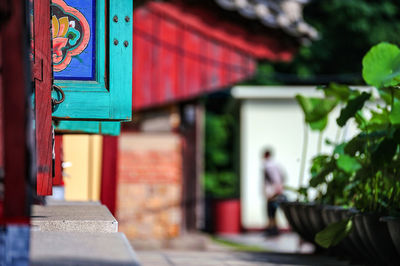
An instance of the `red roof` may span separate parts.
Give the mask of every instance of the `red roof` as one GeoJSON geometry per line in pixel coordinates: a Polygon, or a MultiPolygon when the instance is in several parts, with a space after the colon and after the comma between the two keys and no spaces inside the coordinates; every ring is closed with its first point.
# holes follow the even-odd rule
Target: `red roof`
{"type": "Polygon", "coordinates": [[[150,2],[134,10],[134,25],[133,40],[134,46],[133,75],[133,109],[137,110],[193,98],[205,93],[228,87],[255,74],[256,66],[256,59],[267,59],[275,61],[290,61],[293,55],[295,48],[280,44],[278,39],[262,35],[251,35],[244,28],[235,25],[218,17],[216,13],[205,8],[194,7],[177,2],[150,2]]]}

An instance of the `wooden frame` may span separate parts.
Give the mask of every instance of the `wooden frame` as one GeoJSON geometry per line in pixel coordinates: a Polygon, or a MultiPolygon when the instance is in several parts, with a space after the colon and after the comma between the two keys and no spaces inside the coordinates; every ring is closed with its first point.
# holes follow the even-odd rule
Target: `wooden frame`
{"type": "Polygon", "coordinates": [[[62,120],[64,121],[59,121],[56,125],[56,132],[61,133],[69,134],[70,133],[80,133],[99,134],[116,136],[120,134],[120,122],[114,122],[104,121],[100,122],[96,121],[68,121],[62,120]]]}
{"type": "MultiPolygon", "coordinates": [[[[97,22],[96,29],[96,48],[96,81],[82,81],[56,80],[55,82],[65,92],[65,100],[54,108],[53,115],[53,119],[64,120],[110,120],[117,121],[130,120],[132,111],[132,28],[133,2],[130,0],[109,0],[108,11],[108,25],[106,19],[106,10],[105,1],[97,0],[96,5],[97,22]],[[106,38],[107,29],[108,27],[108,38],[106,38]],[[113,18],[118,16],[118,21],[113,18]],[[108,43],[108,49],[106,46],[106,40],[108,43]],[[108,70],[106,67],[108,63],[108,70]]],[[[53,98],[60,98],[59,93],[53,91],[53,98]]]]}

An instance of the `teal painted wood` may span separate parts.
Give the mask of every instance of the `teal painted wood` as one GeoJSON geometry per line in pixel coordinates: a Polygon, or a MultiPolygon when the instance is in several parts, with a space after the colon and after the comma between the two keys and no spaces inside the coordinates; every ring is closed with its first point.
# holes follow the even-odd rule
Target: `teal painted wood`
{"type": "Polygon", "coordinates": [[[117,136],[120,135],[121,131],[121,123],[119,122],[100,122],[100,134],[107,135],[117,136]]]}
{"type": "Polygon", "coordinates": [[[132,67],[133,45],[132,41],[133,35],[133,29],[132,25],[133,19],[133,0],[113,0],[110,3],[110,53],[112,60],[110,58],[110,90],[115,93],[115,97],[110,98],[111,116],[121,117],[127,120],[131,119],[132,107],[132,67]],[[117,15],[119,17],[118,22],[114,22],[112,18],[117,15]],[[118,44],[116,46],[114,41],[117,40],[118,44]]]}
{"type": "MultiPolygon", "coordinates": [[[[96,53],[96,81],[66,81],[58,80],[54,82],[61,87],[65,94],[65,101],[55,107],[53,113],[53,118],[60,120],[94,120],[105,121],[109,120],[120,121],[130,120],[132,112],[132,26],[133,4],[132,0],[110,0],[109,11],[109,72],[107,76],[109,77],[109,85],[107,89],[105,79],[106,67],[105,24],[105,1],[96,1],[97,8],[96,53]],[[113,17],[118,16],[118,22],[114,22],[113,17]],[[118,39],[118,45],[114,45],[114,39],[118,39]],[[128,42],[128,46],[123,45],[126,40],[128,42]],[[124,17],[129,17],[127,22],[124,17]]],[[[53,91],[53,98],[60,99],[60,95],[53,91]]]]}
{"type": "Polygon", "coordinates": [[[103,121],[105,122],[91,121],[60,121],[56,126],[56,132],[70,134],[84,133],[95,134],[109,135],[116,136],[120,134],[120,122],[111,122],[103,121]]]}

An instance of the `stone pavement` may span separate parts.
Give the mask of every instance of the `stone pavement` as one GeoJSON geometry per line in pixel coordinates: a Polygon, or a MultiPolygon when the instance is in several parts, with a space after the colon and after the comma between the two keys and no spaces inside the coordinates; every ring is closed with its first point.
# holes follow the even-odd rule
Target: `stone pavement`
{"type": "Polygon", "coordinates": [[[137,257],[123,233],[107,233],[101,232],[97,233],[89,232],[68,232],[56,231],[52,232],[44,231],[31,231],[30,266],[139,266],[137,257]]]}
{"type": "Polygon", "coordinates": [[[268,251],[272,252],[285,253],[297,253],[310,254],[314,252],[314,245],[307,242],[302,241],[296,233],[283,233],[278,236],[274,237],[265,237],[262,233],[256,232],[257,233],[250,233],[235,235],[222,235],[217,238],[235,243],[259,248],[268,251]]]}
{"type": "Polygon", "coordinates": [[[135,248],[137,255],[142,266],[261,266],[284,265],[293,265],[338,266],[351,265],[346,261],[340,261],[333,257],[312,254],[304,252],[312,252],[311,244],[305,244],[300,242],[298,236],[292,233],[288,234],[282,234],[281,236],[267,239],[259,233],[252,233],[233,236],[220,236],[219,239],[240,244],[243,246],[248,246],[261,248],[266,251],[248,252],[238,251],[234,247],[230,247],[215,243],[209,237],[205,249],[193,249],[191,250],[182,243],[181,248],[176,249],[162,249],[142,250],[135,248]]]}
{"type": "Polygon", "coordinates": [[[239,252],[231,251],[227,252],[205,251],[180,251],[164,250],[160,251],[143,251],[137,252],[141,266],[262,266],[285,265],[298,265],[333,266],[351,265],[349,262],[339,261],[334,258],[303,254],[274,253],[268,252],[239,252]]]}
{"type": "Polygon", "coordinates": [[[97,203],[80,203],[60,202],[43,206],[33,206],[30,233],[30,265],[69,266],[104,266],[108,265],[113,266],[139,266],[137,257],[129,242],[124,234],[118,231],[118,224],[113,216],[105,206],[97,203]]]}

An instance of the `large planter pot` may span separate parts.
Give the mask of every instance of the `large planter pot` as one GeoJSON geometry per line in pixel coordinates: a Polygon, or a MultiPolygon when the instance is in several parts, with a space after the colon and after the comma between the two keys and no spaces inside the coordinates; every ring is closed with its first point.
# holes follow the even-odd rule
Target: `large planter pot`
{"type": "Polygon", "coordinates": [[[311,223],[311,219],[309,215],[308,214],[308,209],[313,205],[310,203],[301,203],[303,204],[299,205],[297,211],[300,219],[300,223],[301,223],[303,227],[308,241],[312,243],[315,243],[314,239],[316,233],[311,223]]]}
{"type": "Polygon", "coordinates": [[[380,222],[380,216],[377,214],[365,214],[361,216],[369,239],[376,252],[378,253],[383,262],[387,265],[398,265],[399,259],[395,248],[393,244],[387,227],[384,223],[380,222]]]}
{"type": "Polygon", "coordinates": [[[240,206],[240,199],[214,199],[214,229],[215,233],[220,234],[236,234],[240,233],[241,229],[240,206]]]}
{"type": "Polygon", "coordinates": [[[297,232],[298,228],[296,228],[296,226],[291,215],[290,208],[290,202],[282,202],[280,205],[280,207],[282,210],[292,230],[297,232]]]}
{"type": "MultiPolygon", "coordinates": [[[[342,208],[338,206],[327,206],[322,210],[322,214],[324,221],[327,225],[342,221],[342,219],[340,214],[337,210],[342,208]]],[[[332,248],[332,249],[337,256],[342,257],[350,257],[351,252],[349,251],[352,249],[350,245],[346,239],[344,239],[337,245],[333,247],[332,248]]]]}
{"type": "Polygon", "coordinates": [[[282,202],[280,206],[282,209],[291,227],[294,231],[300,235],[300,237],[307,241],[312,242],[313,239],[310,237],[303,224],[301,221],[301,218],[298,210],[300,209],[301,203],[295,202],[282,202]]]}
{"type": "Polygon", "coordinates": [[[384,217],[380,219],[382,220],[380,221],[386,222],[392,240],[394,245],[395,245],[397,252],[398,255],[400,255],[400,217],[384,217]]]}
{"type": "Polygon", "coordinates": [[[352,218],[353,220],[353,226],[351,231],[348,236],[349,240],[354,248],[357,249],[356,254],[356,258],[360,258],[364,261],[369,262],[374,261],[375,258],[373,257],[361,238],[355,224],[354,217],[356,215],[360,212],[354,209],[345,209],[339,211],[342,217],[342,219],[347,219],[352,218]]]}
{"type": "MultiPolygon", "coordinates": [[[[363,253],[358,247],[359,243],[355,242],[353,242],[353,240],[350,236],[351,232],[347,237],[342,240],[340,244],[347,254],[349,258],[353,259],[354,260],[361,260],[364,258],[363,253]]],[[[350,218],[351,216],[346,215],[344,214],[348,214],[348,210],[344,208],[340,207],[338,207],[329,211],[332,221],[336,223],[350,218]]]]}
{"type": "Polygon", "coordinates": [[[333,223],[333,221],[329,211],[335,208],[335,206],[329,205],[325,205],[322,210],[321,213],[322,219],[324,223],[325,227],[332,223],[333,223]]]}
{"type": "Polygon", "coordinates": [[[290,210],[292,218],[298,229],[297,233],[305,240],[309,242],[313,243],[314,241],[312,234],[309,229],[309,224],[308,226],[307,222],[304,217],[304,209],[302,208],[303,204],[301,203],[296,202],[292,204],[291,205],[290,210]]]}
{"type": "Polygon", "coordinates": [[[361,240],[361,242],[366,249],[369,256],[376,265],[377,265],[381,264],[383,260],[380,256],[376,251],[369,238],[363,221],[363,214],[359,213],[360,214],[357,214],[353,217],[354,229],[361,240]]]}
{"type": "Polygon", "coordinates": [[[301,231],[298,227],[298,226],[295,222],[293,218],[291,213],[291,209],[293,205],[293,202],[284,202],[280,204],[280,208],[282,209],[287,220],[290,226],[293,231],[298,233],[301,231]]]}
{"type": "MultiPolygon", "coordinates": [[[[309,223],[309,227],[311,228],[313,237],[313,242],[315,245],[315,253],[326,253],[327,250],[320,246],[315,242],[315,238],[316,234],[323,230],[326,226],[324,222],[322,217],[322,213],[323,205],[316,203],[307,204],[306,211],[309,223]]],[[[329,250],[328,253],[329,255],[329,250]]]]}
{"type": "Polygon", "coordinates": [[[323,206],[319,204],[314,204],[308,208],[308,215],[310,219],[311,225],[315,233],[315,234],[323,230],[326,226],[323,220],[322,216],[322,212],[323,206]]]}

